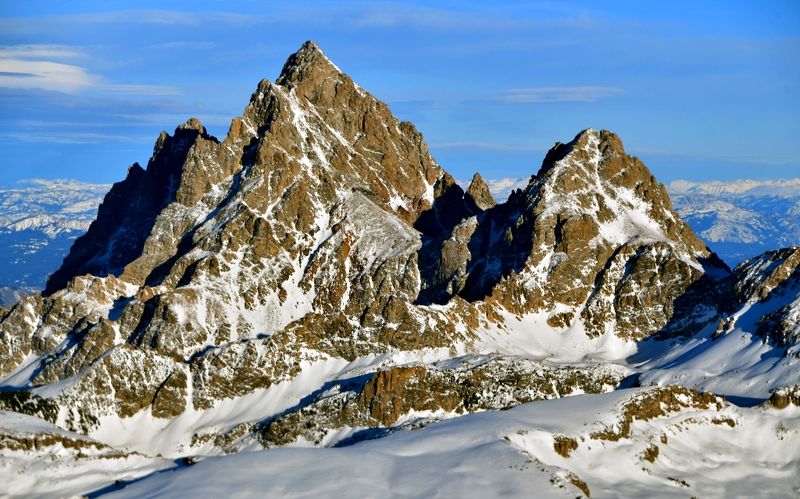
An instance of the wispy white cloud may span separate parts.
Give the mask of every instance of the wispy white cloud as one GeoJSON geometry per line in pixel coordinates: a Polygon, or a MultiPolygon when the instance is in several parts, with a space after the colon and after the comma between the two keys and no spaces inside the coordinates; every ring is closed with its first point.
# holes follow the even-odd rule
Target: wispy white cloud
{"type": "Polygon", "coordinates": [[[29,60],[6,58],[0,60],[0,87],[22,89],[41,89],[69,93],[75,93],[93,85],[95,78],[88,73],[85,69],[77,66],[50,61],[29,60]]]}
{"type": "MultiPolygon", "coordinates": [[[[153,124],[157,124],[161,126],[167,126],[172,123],[176,124],[185,122],[190,116],[190,114],[172,113],[161,113],[156,112],[152,113],[126,113],[114,114],[113,116],[117,118],[122,118],[126,123],[153,124]]],[[[232,115],[215,113],[195,113],[193,115],[206,125],[229,125],[232,119],[232,115]]]]}
{"type": "Polygon", "coordinates": [[[573,87],[540,87],[512,89],[503,96],[501,100],[514,103],[532,103],[555,102],[593,102],[622,92],[620,88],[597,86],[577,86],[573,87]]]}
{"type": "Polygon", "coordinates": [[[181,94],[176,88],[163,85],[150,85],[107,82],[103,77],[93,74],[87,69],[79,65],[65,63],[54,59],[66,59],[87,56],[77,47],[58,45],[13,45],[11,46],[0,46],[0,88],[27,89],[39,89],[69,94],[73,94],[88,90],[109,94],[165,96],[181,94]]]}
{"type": "Polygon", "coordinates": [[[251,26],[269,22],[272,18],[267,16],[221,11],[186,12],[150,9],[152,10],[119,10],[115,11],[26,17],[8,17],[0,19],[0,32],[7,33],[33,33],[46,32],[56,27],[72,25],[101,24],[144,24],[168,26],[197,26],[209,23],[214,23],[218,25],[251,26]]]}
{"type": "Polygon", "coordinates": [[[98,91],[112,94],[135,95],[164,96],[169,96],[180,95],[181,93],[177,88],[165,85],[126,84],[98,84],[93,87],[98,91]]]}
{"type": "Polygon", "coordinates": [[[82,57],[84,54],[77,48],[72,46],[64,45],[27,44],[22,45],[0,46],[0,58],[9,58],[13,59],[20,58],[26,59],[49,58],[71,58],[82,57]]]}
{"type": "Polygon", "coordinates": [[[467,30],[474,32],[511,31],[554,28],[569,29],[589,29],[601,24],[600,20],[592,17],[580,9],[571,8],[563,9],[554,9],[550,6],[540,5],[529,5],[527,10],[540,11],[542,15],[532,20],[529,16],[515,16],[511,13],[499,14],[498,9],[491,7],[481,8],[468,12],[458,12],[451,9],[401,4],[377,4],[367,5],[357,2],[349,4],[350,8],[342,12],[342,6],[338,5],[328,10],[327,18],[332,19],[340,18],[349,25],[360,28],[377,28],[412,27],[417,29],[459,31],[467,30]]]}
{"type": "Polygon", "coordinates": [[[734,151],[729,154],[711,154],[705,151],[700,152],[641,148],[632,147],[628,151],[639,156],[648,157],[658,156],[664,158],[668,158],[697,161],[712,162],[718,162],[770,166],[796,166],[799,162],[793,149],[787,149],[780,151],[771,151],[776,156],[770,157],[763,153],[737,152],[734,151]]]}
{"type": "Polygon", "coordinates": [[[0,141],[11,141],[35,143],[81,144],[88,144],[108,142],[143,143],[150,143],[154,141],[153,137],[137,136],[133,136],[129,134],[113,134],[97,132],[67,131],[63,130],[50,130],[46,133],[32,131],[0,132],[0,141]]]}

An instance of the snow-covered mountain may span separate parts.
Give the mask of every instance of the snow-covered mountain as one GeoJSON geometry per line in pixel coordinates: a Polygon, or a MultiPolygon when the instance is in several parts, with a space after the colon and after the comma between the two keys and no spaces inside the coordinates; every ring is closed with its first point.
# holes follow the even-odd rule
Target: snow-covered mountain
{"type": "Polygon", "coordinates": [[[18,183],[14,188],[0,188],[0,257],[4,263],[0,268],[0,305],[16,303],[20,296],[43,288],[49,274],[58,268],[74,240],[85,232],[96,216],[97,208],[111,185],[85,183],[72,180],[53,180],[31,179],[18,183]]]}
{"type": "MultiPolygon", "coordinates": [[[[774,248],[800,244],[800,179],[777,179],[773,180],[752,180],[697,182],[677,180],[666,185],[673,207],[701,238],[730,266],[774,248]]],[[[485,180],[496,200],[505,201],[514,189],[523,189],[527,183],[527,179],[504,178],[485,180]]]]}
{"type": "Polygon", "coordinates": [[[421,134],[337,68],[312,41],[288,59],[275,83],[263,79],[223,139],[213,138],[196,118],[160,135],[147,166],[131,165],[125,179],[111,187],[86,234],[78,238],[43,290],[0,312],[0,437],[0,481],[12,495],[178,495],[213,494],[232,483],[253,494],[291,494],[298,486],[316,495],[515,495],[717,495],[755,491],[789,495],[796,491],[800,424],[799,374],[800,247],[771,251],[729,270],[672,208],[668,192],[612,131],[587,129],[548,151],[538,172],[499,204],[479,174],[463,189],[431,156],[421,134]],[[729,404],[721,396],[762,403],[750,409],[729,404]]]}

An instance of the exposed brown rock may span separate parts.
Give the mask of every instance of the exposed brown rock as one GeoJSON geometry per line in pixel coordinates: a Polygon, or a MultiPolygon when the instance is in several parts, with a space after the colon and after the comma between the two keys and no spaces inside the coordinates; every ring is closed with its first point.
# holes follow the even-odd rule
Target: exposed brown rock
{"type": "Polygon", "coordinates": [[[620,418],[613,428],[607,428],[601,431],[593,432],[591,438],[599,440],[607,440],[616,441],[630,436],[632,421],[637,420],[646,421],[688,408],[707,409],[712,406],[719,410],[723,407],[725,403],[723,398],[707,392],[698,392],[692,389],[676,386],[668,386],[647,391],[624,403],[620,409],[620,418]]]}
{"type": "Polygon", "coordinates": [[[764,405],[778,409],[784,409],[792,405],[800,408],[800,385],[792,385],[794,386],[785,387],[773,390],[768,400],[764,404],[764,405]]]}
{"type": "Polygon", "coordinates": [[[578,476],[571,472],[567,474],[567,480],[571,483],[582,492],[587,498],[591,498],[590,490],[588,486],[585,481],[581,480],[578,476]]]}
{"type": "Polygon", "coordinates": [[[659,447],[654,444],[652,444],[642,453],[641,458],[651,463],[655,462],[659,455],[659,447]]]}
{"type": "Polygon", "coordinates": [[[572,438],[561,435],[554,435],[554,442],[553,446],[555,451],[560,455],[566,458],[568,458],[571,452],[578,448],[578,444],[576,440],[572,438]]]}
{"type": "Polygon", "coordinates": [[[480,212],[485,211],[491,208],[496,204],[488,185],[479,173],[475,173],[465,193],[465,201],[468,207],[474,212],[480,212]]]}
{"type": "Polygon", "coordinates": [[[262,444],[268,447],[288,444],[300,438],[319,444],[330,431],[344,427],[395,428],[400,418],[412,411],[440,411],[459,414],[485,410],[506,409],[522,403],[564,396],[576,390],[588,393],[599,393],[615,388],[625,375],[625,370],[545,364],[523,359],[493,358],[465,360],[463,365],[456,367],[442,367],[417,365],[401,366],[375,372],[363,386],[337,386],[338,392],[332,395],[323,395],[307,405],[286,413],[254,430],[262,444]]]}
{"type": "Polygon", "coordinates": [[[773,251],[768,251],[761,255],[743,262],[734,269],[736,280],[735,289],[740,301],[754,300],[758,301],[766,299],[775,289],[786,285],[792,276],[800,276],[800,247],[796,246],[773,251]]]}

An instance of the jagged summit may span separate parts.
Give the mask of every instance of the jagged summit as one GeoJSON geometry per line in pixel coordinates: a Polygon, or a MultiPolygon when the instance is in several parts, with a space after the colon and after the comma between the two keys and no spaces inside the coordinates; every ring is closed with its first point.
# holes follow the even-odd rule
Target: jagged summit
{"type": "Polygon", "coordinates": [[[343,74],[339,68],[331,62],[315,42],[308,40],[302,45],[298,51],[290,56],[284,65],[276,83],[280,85],[291,87],[299,81],[308,78],[313,78],[319,76],[326,76],[334,73],[343,74]]]}
{"type": "Polygon", "coordinates": [[[173,135],[161,132],[145,173],[133,168],[127,179],[114,187],[99,212],[97,222],[80,238],[60,269],[52,275],[46,289],[46,295],[64,287],[70,278],[86,273],[101,276],[113,273],[137,284],[158,278],[156,268],[180,257],[183,251],[177,247],[181,242],[188,247],[192,242],[183,239],[186,230],[197,230],[198,213],[212,211],[245,176],[265,175],[269,180],[264,198],[258,202],[264,208],[275,200],[296,205],[305,214],[299,231],[306,232],[310,220],[324,215],[310,213],[330,204],[340,191],[358,189],[376,204],[397,214],[404,222],[414,225],[425,213],[429,213],[419,225],[426,231],[440,231],[438,208],[433,207],[435,199],[451,191],[459,198],[461,192],[454,179],[436,164],[417,130],[409,123],[397,121],[386,105],[355,85],[348,76],[340,72],[313,42],[306,42],[299,51],[288,58],[277,84],[262,80],[242,116],[234,119],[226,137],[220,144],[195,117],[177,127],[173,135]],[[112,204],[117,198],[131,203],[126,209],[112,204]]]}
{"type": "MultiPolygon", "coordinates": [[[[626,155],[621,139],[614,133],[604,129],[599,131],[589,128],[581,131],[568,143],[557,142],[547,153],[535,177],[541,178],[547,175],[549,171],[566,157],[572,154],[578,154],[582,153],[589,158],[594,158],[598,153],[602,156],[626,155]]],[[[596,173],[603,176],[605,172],[598,170],[591,171],[586,168],[585,173],[596,173]]],[[[600,166],[599,162],[581,166],[600,166]]]]}
{"type": "Polygon", "coordinates": [[[529,201],[541,206],[544,214],[568,212],[577,215],[593,217],[599,224],[600,232],[598,236],[616,244],[626,243],[632,238],[644,238],[656,241],[672,241],[681,246],[681,250],[690,255],[701,254],[705,257],[711,252],[673,210],[665,187],[657,181],[647,167],[637,157],[626,155],[621,139],[615,134],[605,130],[586,129],[578,134],[571,142],[554,146],[547,154],[534,180],[526,190],[529,201]]]}
{"type": "Polygon", "coordinates": [[[496,204],[488,185],[479,173],[475,173],[465,193],[465,198],[469,207],[474,211],[484,211],[492,207],[496,204]]]}
{"type": "Polygon", "coordinates": [[[183,130],[190,130],[198,132],[201,135],[205,137],[210,137],[207,133],[205,126],[201,122],[200,120],[194,117],[191,117],[185,122],[177,127],[176,132],[183,130]]]}
{"type": "Polygon", "coordinates": [[[590,335],[601,335],[612,331],[619,335],[638,337],[667,326],[681,314],[673,305],[697,281],[722,278],[730,274],[726,266],[711,253],[672,209],[665,189],[638,159],[626,154],[619,138],[613,132],[588,130],[579,133],[569,144],[558,143],[548,152],[539,171],[525,189],[512,195],[507,202],[488,210],[480,220],[467,220],[453,231],[453,236],[444,244],[438,281],[449,293],[440,292],[434,301],[443,302],[456,294],[470,301],[483,300],[500,303],[519,314],[535,312],[545,314],[551,326],[563,328],[582,327],[590,335]],[[620,292],[636,294],[635,302],[619,300],[620,292]],[[660,280],[659,286],[645,285],[652,280],[660,280]]]}

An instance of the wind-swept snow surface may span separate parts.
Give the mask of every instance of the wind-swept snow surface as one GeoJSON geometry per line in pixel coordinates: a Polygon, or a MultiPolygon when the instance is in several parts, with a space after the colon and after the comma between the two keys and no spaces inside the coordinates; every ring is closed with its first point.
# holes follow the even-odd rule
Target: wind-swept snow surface
{"type": "Polygon", "coordinates": [[[775,409],[742,409],[717,400],[698,402],[698,396],[680,392],[666,398],[662,389],[624,390],[602,395],[587,395],[522,405],[507,411],[476,414],[344,448],[313,449],[285,448],[207,459],[195,465],[161,472],[110,493],[107,497],[250,497],[561,497],[589,496],[596,497],[733,497],[795,497],[800,490],[800,410],[793,408],[786,415],[775,409]],[[627,434],[622,429],[632,407],[646,407],[651,397],[663,398],[664,415],[645,420],[646,416],[636,412],[627,434]],[[609,438],[608,430],[622,433],[609,438]]]}

